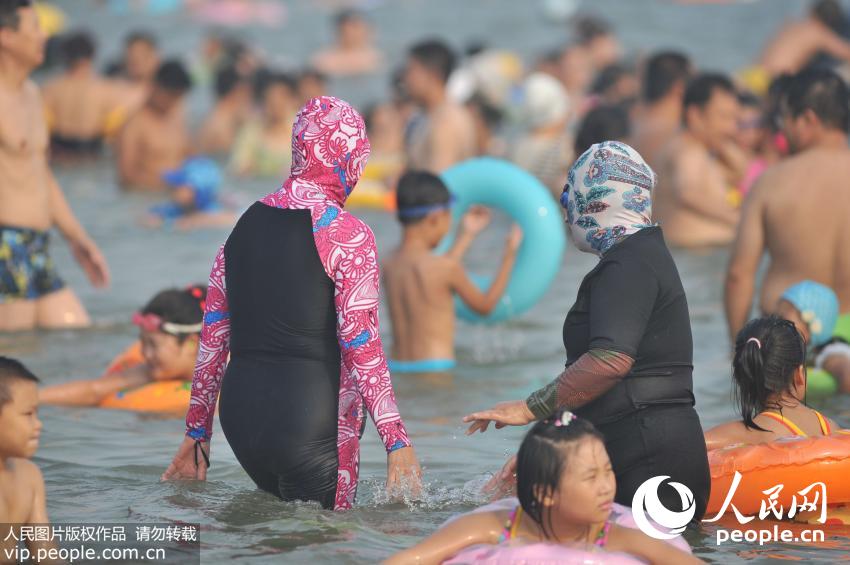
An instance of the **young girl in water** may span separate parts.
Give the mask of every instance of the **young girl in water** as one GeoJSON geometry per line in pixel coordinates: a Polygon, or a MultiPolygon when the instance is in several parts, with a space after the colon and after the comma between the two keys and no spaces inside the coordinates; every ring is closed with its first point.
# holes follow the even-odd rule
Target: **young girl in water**
{"type": "Polygon", "coordinates": [[[705,433],[708,450],[735,444],[756,444],[767,443],[783,437],[829,435],[839,427],[831,420],[804,404],[806,381],[806,348],[804,340],[792,322],[775,316],[769,316],[750,321],[737,336],[733,364],[733,376],[736,397],[742,420],[718,425],[705,433]]]}
{"type": "Polygon", "coordinates": [[[117,393],[137,388],[155,381],[176,380],[191,380],[198,351],[198,346],[207,289],[200,285],[193,285],[185,289],[170,289],[159,292],[142,310],[133,315],[133,323],[139,327],[141,337],[100,378],[74,381],[42,388],[39,392],[39,403],[71,406],[99,406],[108,398],[117,393]]]}
{"type": "Polygon", "coordinates": [[[535,424],[523,440],[517,456],[517,493],[519,505],[504,511],[481,511],[462,516],[417,545],[390,558],[386,565],[409,563],[441,563],[468,547],[476,545],[494,545],[513,539],[529,544],[544,542],[564,544],[575,549],[623,552],[655,564],[673,564],[702,563],[699,559],[669,544],[647,536],[639,530],[613,524],[613,515],[616,481],[602,435],[586,420],[578,418],[567,410],[560,410],[551,417],[535,424]]]}

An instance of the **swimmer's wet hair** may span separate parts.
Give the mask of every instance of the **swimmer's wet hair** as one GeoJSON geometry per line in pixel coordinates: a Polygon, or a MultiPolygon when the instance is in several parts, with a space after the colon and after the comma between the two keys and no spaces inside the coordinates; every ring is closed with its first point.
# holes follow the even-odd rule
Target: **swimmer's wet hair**
{"type": "Polygon", "coordinates": [[[62,40],[61,45],[64,61],[67,68],[72,68],[79,62],[93,59],[95,55],[96,45],[94,38],[89,32],[81,30],[66,35],[62,40]]]}
{"type": "Polygon", "coordinates": [[[29,381],[37,384],[41,381],[19,361],[5,356],[0,356],[0,411],[2,411],[3,406],[12,400],[10,384],[15,381],[29,381]]]}
{"type": "Polygon", "coordinates": [[[0,29],[8,28],[13,30],[17,30],[20,23],[20,15],[17,11],[22,8],[26,8],[31,6],[30,0],[0,0],[0,29]]]}
{"type": "Polygon", "coordinates": [[[824,126],[839,129],[845,133],[850,131],[850,91],[842,78],[833,71],[824,69],[805,69],[792,77],[785,88],[783,95],[783,107],[794,117],[799,116],[809,109],[820,119],[824,126]]]}
{"type": "Polygon", "coordinates": [[[648,102],[655,102],[667,95],[676,84],[681,82],[687,85],[692,73],[692,68],[690,60],[685,54],[674,51],[661,51],[651,56],[646,64],[642,82],[642,95],[644,100],[648,102]]]}
{"type": "MultiPolygon", "coordinates": [[[[737,92],[732,81],[727,75],[719,73],[704,73],[698,75],[689,82],[685,91],[683,102],[684,109],[694,106],[704,109],[717,91],[724,92],[737,98],[737,92]]],[[[684,121],[687,115],[683,115],[684,121]]]]}
{"type": "Polygon", "coordinates": [[[424,210],[433,207],[448,206],[451,200],[451,196],[448,189],[440,177],[427,171],[406,171],[399,180],[397,188],[397,200],[398,220],[404,226],[409,226],[418,223],[428,216],[427,212],[420,215],[413,215],[404,212],[416,209],[424,210]]]}
{"type": "Polygon", "coordinates": [[[234,66],[226,66],[219,69],[216,73],[214,81],[214,91],[216,98],[220,99],[225,97],[231,93],[237,87],[245,81],[234,66]]]}
{"type": "Polygon", "coordinates": [[[574,145],[575,155],[581,155],[594,144],[609,140],[624,141],[630,136],[630,122],[626,109],[620,106],[599,106],[588,112],[582,120],[576,134],[574,145]]]}
{"type": "Polygon", "coordinates": [[[433,72],[446,84],[452,72],[455,68],[457,59],[453,50],[443,41],[436,39],[431,39],[415,44],[409,51],[409,57],[415,60],[433,72]]]}
{"type": "Polygon", "coordinates": [[[577,417],[567,410],[560,409],[548,418],[537,422],[525,436],[517,454],[517,496],[524,512],[540,526],[547,539],[554,536],[552,525],[551,512],[544,504],[544,497],[553,494],[559,489],[561,478],[568,462],[570,452],[569,448],[586,439],[594,439],[604,443],[604,436],[587,420],[577,417]]]}
{"type": "Polygon", "coordinates": [[[124,41],[125,48],[131,46],[132,44],[141,42],[146,44],[150,47],[155,49],[159,46],[155,35],[147,30],[133,30],[126,35],[124,41]]]}
{"type": "Polygon", "coordinates": [[[769,316],[751,320],[736,336],[733,364],[734,397],[740,411],[744,424],[747,428],[766,431],[754,422],[754,418],[766,409],[769,396],[787,391],[792,385],[795,371],[805,363],[806,347],[803,339],[792,322],[775,316],[769,316]]]}
{"type": "Polygon", "coordinates": [[[177,93],[184,93],[190,90],[192,86],[192,80],[184,65],[178,60],[173,59],[164,62],[159,66],[154,79],[155,84],[159,87],[166,90],[177,93]]]}
{"type": "MultiPolygon", "coordinates": [[[[163,290],[155,295],[141,310],[141,314],[154,314],[160,317],[165,322],[182,325],[192,325],[202,323],[207,292],[206,285],[195,284],[183,289],[174,288],[163,290]]],[[[181,343],[192,334],[183,334],[175,337],[181,343]]]]}
{"type": "Polygon", "coordinates": [[[838,0],[818,0],[812,4],[810,15],[831,29],[836,33],[841,34],[845,31],[846,21],[846,15],[843,10],[842,6],[838,0]]]}

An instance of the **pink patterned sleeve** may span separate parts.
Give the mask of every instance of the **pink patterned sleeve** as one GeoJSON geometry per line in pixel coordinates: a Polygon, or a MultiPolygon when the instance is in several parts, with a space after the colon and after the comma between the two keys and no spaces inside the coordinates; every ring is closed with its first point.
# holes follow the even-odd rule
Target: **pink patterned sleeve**
{"type": "Polygon", "coordinates": [[[345,213],[338,218],[338,229],[333,230],[330,265],[335,284],[335,301],[338,319],[338,333],[344,369],[349,375],[375,424],[387,452],[411,445],[397,406],[380,336],[378,315],[380,274],[376,247],[373,233],[364,223],[345,213]]]}
{"type": "Polygon", "coordinates": [[[230,320],[225,285],[225,270],[224,247],[223,245],[216,256],[209,280],[203,326],[200,339],[199,351],[193,378],[190,404],[186,419],[187,435],[194,439],[207,441],[211,438],[214,415],[222,378],[226,368],[230,345],[230,320]]]}

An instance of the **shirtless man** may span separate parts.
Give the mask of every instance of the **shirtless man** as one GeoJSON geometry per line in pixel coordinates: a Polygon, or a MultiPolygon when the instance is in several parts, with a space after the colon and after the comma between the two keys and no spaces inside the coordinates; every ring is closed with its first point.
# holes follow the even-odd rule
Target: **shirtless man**
{"type": "Polygon", "coordinates": [[[239,130],[249,117],[252,109],[252,89],[248,81],[241,77],[234,67],[225,67],[216,73],[214,88],[217,101],[212,111],[203,124],[198,134],[197,146],[200,154],[209,155],[225,155],[229,153],[234,143],[239,130]]]}
{"type": "Polygon", "coordinates": [[[184,116],[183,99],[191,87],[191,80],[183,65],[176,61],[169,61],[162,64],[155,77],[153,88],[146,104],[128,120],[118,138],[118,171],[121,184],[126,188],[148,190],[164,190],[166,185],[162,177],[165,172],[176,169],[189,154],[190,147],[189,136],[184,116]]]}
{"type": "Polygon", "coordinates": [[[658,154],[669,141],[676,136],[682,124],[683,102],[686,87],[691,77],[692,69],[689,59],[682,53],[670,51],[662,51],[651,56],[645,66],[642,79],[642,102],[634,120],[632,137],[629,142],[644,158],[653,169],[658,169],[658,154]]]}
{"type": "Polygon", "coordinates": [[[433,173],[412,171],[402,176],[398,184],[398,216],[403,228],[402,242],[386,261],[382,269],[393,329],[393,344],[390,368],[391,372],[431,373],[449,371],[454,365],[454,343],[455,311],[453,297],[455,293],[476,313],[487,315],[496,307],[508,283],[522,235],[517,226],[511,231],[500,267],[489,289],[482,291],[472,282],[463,267],[461,260],[475,236],[485,228],[489,221],[487,209],[475,209],[463,216],[462,229],[451,250],[444,255],[434,255],[434,249],[448,232],[451,225],[451,197],[443,182],[433,173]]]}
{"type": "Polygon", "coordinates": [[[850,128],[850,111],[847,104],[850,93],[842,80],[832,71],[801,71],[790,83],[783,99],[783,129],[792,147],[793,156],[769,168],[759,179],[746,199],[740,227],[726,277],[725,306],[730,335],[735,336],[749,317],[754,296],[756,274],[765,249],[771,258],[762,285],[759,305],[762,312],[772,312],[785,289],[807,278],[828,286],[836,292],[843,312],[850,310],[850,225],[850,193],[842,180],[850,177],[850,151],[847,146],[847,135],[850,128]]]}
{"type": "MultiPolygon", "coordinates": [[[[15,537],[10,537],[10,527],[18,528],[25,525],[48,525],[44,480],[39,469],[30,459],[38,448],[42,425],[37,415],[38,403],[38,379],[17,360],[0,356],[0,562],[21,562],[14,558],[16,544],[15,537]]],[[[33,553],[50,548],[42,542],[27,542],[29,548],[33,553]]]]}
{"type": "Polygon", "coordinates": [[[318,53],[311,61],[312,66],[321,72],[333,76],[346,76],[370,74],[376,72],[382,66],[384,59],[382,53],[373,45],[373,33],[370,25],[363,15],[355,11],[348,10],[340,13],[336,18],[336,33],[337,37],[335,45],[318,53]]]}
{"type": "Polygon", "coordinates": [[[44,99],[50,125],[52,155],[70,158],[92,156],[100,153],[103,147],[103,137],[109,116],[119,105],[114,88],[110,87],[109,82],[99,77],[94,69],[95,44],[93,38],[87,32],[76,32],[63,40],[63,52],[66,70],[61,76],[44,86],[44,99]]]}
{"type": "Polygon", "coordinates": [[[747,164],[744,153],[734,144],[738,129],[739,104],[735,90],[730,80],[723,75],[705,74],[695,78],[686,89],[683,102],[683,130],[670,140],[659,156],[657,170],[659,181],[656,191],[653,211],[655,220],[663,223],[666,241],[673,246],[694,247],[728,245],[734,237],[740,213],[732,196],[746,170],[747,164]]]}
{"type": "Polygon", "coordinates": [[[87,313],[73,292],[66,287],[56,272],[48,251],[49,230],[55,226],[66,240],[73,254],[95,286],[107,286],[109,279],[108,268],[99,250],[75,217],[47,164],[48,133],[44,117],[43,102],[37,87],[27,76],[43,61],[45,40],[33,8],[19,0],[0,0],[0,113],[4,118],[0,122],[0,331],[16,331],[36,328],[62,328],[87,326],[90,322],[87,313]]]}
{"type": "Polygon", "coordinates": [[[804,19],[788,23],[769,41],[760,58],[759,65],[771,78],[786,73],[795,73],[802,69],[818,54],[824,53],[850,64],[850,44],[838,34],[838,30],[844,23],[844,15],[840,5],[836,0],[820,0],[815,2],[808,17],[804,19]]]}
{"type": "Polygon", "coordinates": [[[416,45],[409,51],[404,80],[409,95],[425,114],[418,118],[408,141],[408,168],[439,173],[457,163],[475,155],[476,141],[475,123],[468,110],[448,98],[446,84],[455,64],[455,56],[443,42],[430,40],[416,45]]]}

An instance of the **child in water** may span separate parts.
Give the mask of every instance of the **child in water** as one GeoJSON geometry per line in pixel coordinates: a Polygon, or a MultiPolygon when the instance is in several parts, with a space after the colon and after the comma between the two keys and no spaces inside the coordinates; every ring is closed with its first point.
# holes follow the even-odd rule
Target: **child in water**
{"type": "Polygon", "coordinates": [[[793,322],[774,316],[751,320],[739,333],[736,339],[733,363],[733,380],[742,420],[718,425],[705,433],[708,451],[736,444],[756,444],[767,443],[786,437],[829,435],[840,426],[803,403],[806,381],[806,350],[804,341],[793,322]]]}
{"type": "Polygon", "coordinates": [[[455,292],[471,310],[485,316],[496,307],[506,288],[522,238],[521,230],[515,225],[509,234],[500,267],[490,287],[485,291],[480,290],[470,279],[460,261],[474,239],[489,223],[490,217],[486,209],[478,207],[471,210],[462,219],[460,232],[451,249],[445,255],[435,255],[434,250],[451,228],[451,195],[442,180],[436,175],[421,171],[412,171],[404,174],[399,181],[397,192],[398,217],[403,229],[402,243],[383,264],[383,272],[393,331],[392,360],[388,363],[391,372],[426,373],[446,372],[454,367],[454,338],[455,316],[453,297],[455,292]]]}
{"type": "Polygon", "coordinates": [[[101,378],[74,381],[42,388],[39,392],[39,403],[72,406],[99,406],[108,398],[120,392],[137,388],[155,381],[178,380],[191,381],[196,361],[207,289],[199,284],[184,289],[170,289],[159,292],[141,311],[133,315],[133,323],[139,327],[141,339],[124,354],[124,362],[114,363],[101,378]]]}
{"type": "Polygon", "coordinates": [[[494,545],[514,539],[527,544],[544,542],[565,544],[574,549],[624,552],[653,564],[675,564],[702,563],[699,559],[667,543],[649,537],[639,530],[621,526],[613,522],[616,481],[602,435],[588,421],[578,418],[567,410],[559,410],[551,417],[535,424],[524,438],[518,453],[517,478],[518,505],[511,510],[474,512],[456,519],[419,544],[386,560],[387,565],[407,563],[437,564],[473,545],[494,545]]]}
{"type": "MultiPolygon", "coordinates": [[[[14,537],[10,537],[9,526],[47,525],[48,521],[44,480],[38,467],[30,460],[37,450],[42,426],[37,414],[38,404],[38,378],[17,360],[0,356],[0,556],[12,556],[17,543],[14,537]]],[[[32,541],[31,535],[26,545],[34,553],[45,543],[32,541]]],[[[0,557],[0,561],[6,562],[6,558],[0,557]]]]}
{"type": "Polygon", "coordinates": [[[219,166],[211,158],[195,157],[186,160],[179,169],[167,172],[163,176],[163,180],[171,189],[171,198],[169,202],[157,205],[151,208],[149,215],[143,223],[149,227],[171,226],[184,230],[206,227],[227,227],[235,223],[236,217],[234,213],[225,210],[219,200],[219,191],[222,180],[222,174],[219,166]]]}
{"type": "Polygon", "coordinates": [[[825,371],[833,376],[838,383],[841,392],[850,393],[850,344],[840,337],[834,337],[833,333],[839,316],[839,300],[831,288],[813,281],[805,280],[790,287],[784,292],[777,305],[775,314],[794,323],[808,347],[808,365],[825,371]]]}

